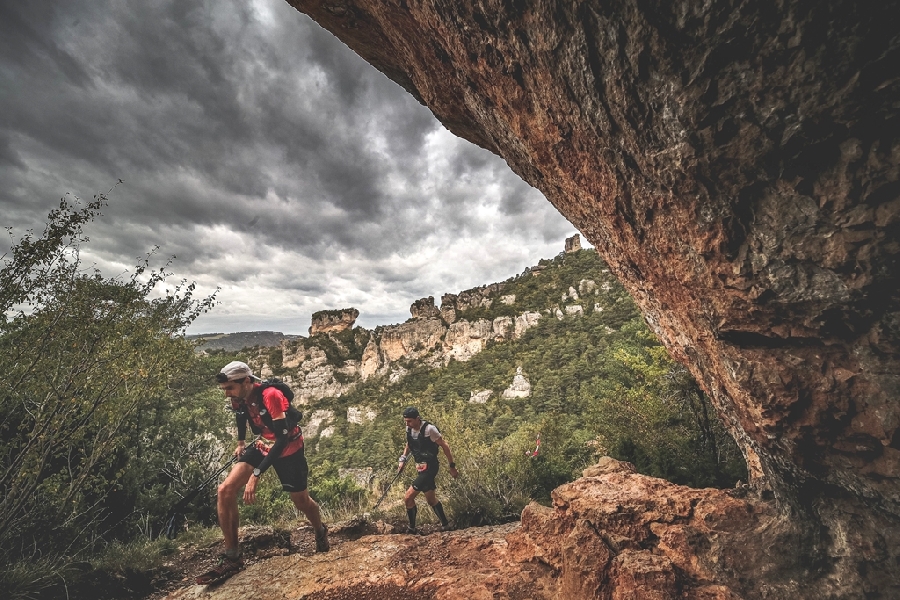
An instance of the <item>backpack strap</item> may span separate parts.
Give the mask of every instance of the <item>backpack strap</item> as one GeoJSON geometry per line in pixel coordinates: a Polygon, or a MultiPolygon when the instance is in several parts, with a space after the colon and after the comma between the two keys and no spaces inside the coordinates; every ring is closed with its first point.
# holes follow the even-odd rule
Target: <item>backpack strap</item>
{"type": "Polygon", "coordinates": [[[259,414],[261,419],[268,429],[274,433],[274,422],[263,401],[263,391],[270,387],[274,387],[285,396],[288,401],[288,407],[285,413],[285,418],[290,440],[294,440],[302,435],[302,428],[300,428],[299,423],[302,418],[303,413],[294,407],[292,403],[294,394],[290,387],[286,385],[283,381],[277,378],[271,378],[264,381],[250,393],[258,394],[257,400],[260,407],[259,414]]]}

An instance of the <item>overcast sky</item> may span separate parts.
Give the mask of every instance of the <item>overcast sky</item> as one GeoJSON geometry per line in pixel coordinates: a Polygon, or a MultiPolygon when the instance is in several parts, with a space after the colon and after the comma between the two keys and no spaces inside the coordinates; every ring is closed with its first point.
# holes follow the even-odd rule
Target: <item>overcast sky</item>
{"type": "Polygon", "coordinates": [[[284,0],[0,0],[0,226],[41,231],[47,214],[65,193],[88,200],[121,180],[101,218],[89,226],[84,258],[110,276],[132,269],[138,258],[158,244],[161,258],[174,256],[175,279],[195,281],[203,295],[220,288],[217,306],[188,329],[191,333],[269,330],[306,335],[313,311],[351,307],[361,311],[357,324],[368,328],[406,321],[413,300],[462,290],[507,278],[559,252],[575,230],[542,195],[515,176],[502,159],[448,133],[426,108],[284,0]]]}

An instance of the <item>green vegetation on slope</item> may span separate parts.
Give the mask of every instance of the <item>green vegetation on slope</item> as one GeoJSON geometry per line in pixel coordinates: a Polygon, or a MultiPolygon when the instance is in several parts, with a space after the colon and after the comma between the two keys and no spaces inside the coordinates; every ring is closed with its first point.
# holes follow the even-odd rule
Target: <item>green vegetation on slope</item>
{"type": "Polygon", "coordinates": [[[176,284],[162,298],[154,298],[154,288],[164,285],[169,273],[142,263],[129,278],[107,278],[79,264],[79,250],[86,240],[81,227],[94,218],[106,201],[102,195],[83,208],[62,201],[39,238],[25,234],[0,261],[0,431],[0,565],[0,584],[6,597],[59,597],[87,560],[111,544],[155,534],[169,506],[193,484],[215,471],[228,418],[220,411],[221,400],[209,382],[217,367],[203,360],[179,334],[199,314],[210,306],[212,298],[194,300],[192,285],[176,284]]]}
{"type": "Polygon", "coordinates": [[[711,406],[688,373],[673,361],[645,325],[635,306],[621,286],[610,277],[596,252],[585,250],[542,262],[543,269],[536,276],[529,272],[507,281],[501,294],[517,296],[514,304],[493,303],[490,307],[465,311],[468,319],[517,315],[528,309],[544,316],[519,340],[492,344],[466,362],[453,362],[436,370],[413,364],[405,377],[393,385],[382,379],[366,381],[341,398],[324,398],[308,410],[332,410],[336,415],[331,436],[309,439],[313,484],[336,477],[338,469],[370,467],[388,479],[404,444],[401,409],[416,404],[424,416],[437,424],[450,442],[464,476],[455,482],[442,475],[442,495],[458,521],[465,523],[493,522],[518,512],[530,498],[546,502],[552,489],[579,476],[582,469],[604,453],[634,463],[640,472],[693,486],[730,486],[745,476],[744,463],[735,445],[715,418],[711,406]],[[532,385],[530,398],[502,398],[519,366],[532,385]],[[359,425],[341,418],[351,406],[370,407],[379,413],[373,422],[359,425]],[[574,303],[569,289],[582,290],[583,315],[555,317],[557,306],[574,303]],[[470,403],[470,394],[491,389],[492,397],[484,404],[470,403]],[[540,437],[540,452],[532,455],[540,437]]]}

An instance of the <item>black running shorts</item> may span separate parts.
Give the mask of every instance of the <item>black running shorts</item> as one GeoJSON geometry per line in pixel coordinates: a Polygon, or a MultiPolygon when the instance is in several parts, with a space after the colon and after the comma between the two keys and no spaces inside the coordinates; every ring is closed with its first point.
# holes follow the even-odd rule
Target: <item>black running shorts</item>
{"type": "Polygon", "coordinates": [[[413,489],[419,492],[428,492],[436,489],[435,477],[438,473],[439,467],[439,463],[436,461],[432,462],[428,462],[426,470],[418,472],[417,476],[412,484],[413,489]]]}
{"type": "MultiPolygon", "coordinates": [[[[300,492],[306,490],[308,486],[308,465],[303,448],[286,457],[280,457],[271,464],[281,481],[283,492],[300,492]]],[[[244,453],[239,462],[246,462],[255,468],[259,466],[265,457],[257,446],[253,446],[244,453]]]]}

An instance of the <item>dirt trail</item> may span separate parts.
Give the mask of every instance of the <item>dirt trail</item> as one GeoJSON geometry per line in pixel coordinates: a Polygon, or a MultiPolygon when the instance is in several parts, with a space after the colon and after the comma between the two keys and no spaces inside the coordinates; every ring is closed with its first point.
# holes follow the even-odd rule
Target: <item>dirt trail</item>
{"type": "Polygon", "coordinates": [[[211,600],[245,600],[251,597],[263,597],[269,600],[332,600],[403,599],[428,600],[532,599],[551,598],[555,590],[549,568],[539,564],[522,564],[509,558],[506,536],[519,528],[519,522],[499,526],[430,533],[430,525],[424,528],[426,535],[394,534],[390,525],[353,522],[332,526],[330,553],[317,554],[313,551],[312,532],[307,527],[296,531],[288,545],[268,528],[242,528],[242,545],[247,561],[245,569],[225,582],[212,586],[192,585],[194,571],[188,572],[188,564],[198,572],[211,563],[219,545],[194,552],[193,558],[182,557],[183,579],[165,593],[155,595],[153,599],[184,600],[201,598],[211,600]]]}

